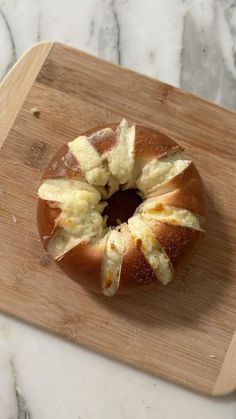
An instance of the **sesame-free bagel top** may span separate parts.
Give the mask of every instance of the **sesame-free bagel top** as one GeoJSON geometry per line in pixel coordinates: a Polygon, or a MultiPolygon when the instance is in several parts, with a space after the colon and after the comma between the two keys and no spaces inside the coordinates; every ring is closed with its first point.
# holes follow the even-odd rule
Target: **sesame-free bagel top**
{"type": "Polygon", "coordinates": [[[43,176],[38,192],[38,227],[41,239],[45,248],[53,257],[68,276],[92,290],[101,292],[107,296],[112,296],[119,293],[135,292],[148,286],[156,287],[160,284],[166,284],[172,280],[175,273],[188,263],[205,234],[204,228],[206,209],[202,182],[197,170],[190,160],[184,159],[183,150],[178,144],[164,134],[149,128],[138,126],[131,126],[123,119],[119,126],[112,124],[103,129],[82,135],[62,147],[51,160],[43,176]],[[136,189],[143,201],[127,221],[115,226],[107,227],[106,218],[103,212],[109,198],[120,189],[136,189]]]}

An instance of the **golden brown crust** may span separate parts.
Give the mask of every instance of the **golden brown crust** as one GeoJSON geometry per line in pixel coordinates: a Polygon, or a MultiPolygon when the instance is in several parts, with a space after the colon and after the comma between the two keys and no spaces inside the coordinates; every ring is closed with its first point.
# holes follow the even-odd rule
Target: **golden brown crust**
{"type": "Polygon", "coordinates": [[[81,170],[78,162],[70,151],[67,144],[61,147],[49,163],[43,175],[43,179],[52,178],[67,178],[72,179],[85,180],[85,179],[81,170]]]}
{"type": "MultiPolygon", "coordinates": [[[[186,209],[201,216],[206,217],[206,208],[203,187],[200,176],[192,162],[185,170],[150,193],[148,197],[152,197],[162,192],[162,197],[157,198],[157,205],[168,205],[186,209]]],[[[100,275],[105,243],[105,237],[95,244],[89,243],[81,243],[66,253],[57,263],[68,276],[93,291],[101,292],[100,275]]],[[[152,229],[156,237],[173,266],[174,271],[177,271],[187,263],[198,247],[204,235],[203,231],[185,227],[158,222],[154,222],[152,229]]],[[[156,289],[160,284],[152,268],[145,258],[137,243],[133,241],[126,225],[125,240],[125,250],[122,260],[120,276],[120,283],[117,294],[133,293],[148,287],[156,289]]],[[[182,151],[182,148],[166,135],[149,128],[136,126],[135,149],[135,164],[134,171],[135,175],[141,172],[143,166],[153,158],[157,158],[170,152],[182,151]]],[[[70,151],[68,145],[64,145],[53,157],[45,171],[42,180],[49,178],[66,178],[86,181],[78,162],[70,151]]],[[[60,208],[52,208],[52,204],[39,198],[38,202],[37,217],[39,233],[45,249],[50,238],[55,232],[55,221],[61,212],[60,208]]],[[[107,124],[112,130],[98,133],[98,129],[94,129],[85,133],[98,153],[102,155],[111,149],[117,142],[116,134],[117,124],[107,124]]],[[[105,129],[102,126],[99,130],[105,129]]]]}
{"type": "Polygon", "coordinates": [[[101,292],[100,277],[102,260],[105,247],[105,237],[98,242],[93,244],[91,243],[82,243],[76,246],[65,254],[61,260],[57,261],[57,263],[64,272],[74,281],[79,283],[85,287],[92,291],[101,292]]]}
{"type": "Polygon", "coordinates": [[[157,158],[162,155],[172,150],[175,151],[181,151],[184,149],[169,137],[163,133],[146,127],[140,126],[136,126],[135,150],[135,154],[140,158],[145,160],[149,160],[155,158],[157,158]]]}
{"type": "Polygon", "coordinates": [[[95,133],[89,134],[91,133],[87,133],[92,144],[99,154],[101,155],[109,151],[115,145],[117,140],[116,133],[115,131],[117,126],[115,125],[111,125],[109,127],[114,131],[110,132],[107,132],[101,133],[101,131],[95,131],[95,133]]]}
{"type": "Polygon", "coordinates": [[[205,232],[201,230],[197,230],[192,228],[169,224],[161,222],[155,222],[152,227],[152,231],[153,231],[156,237],[162,248],[170,260],[174,270],[176,272],[185,267],[197,249],[205,234],[205,232]]]}
{"type": "MultiPolygon", "coordinates": [[[[66,144],[61,147],[53,157],[49,163],[43,175],[42,179],[53,178],[64,178],[75,179],[83,181],[87,181],[86,180],[80,168],[79,162],[78,162],[69,149],[68,145],[66,144]]],[[[106,132],[102,135],[98,135],[98,130],[92,130],[88,131],[84,134],[90,138],[92,144],[97,151],[101,155],[106,152],[113,147],[116,142],[116,135],[115,131],[117,126],[118,125],[112,124],[109,126],[114,132],[106,132]]]]}
{"type": "Polygon", "coordinates": [[[60,208],[54,208],[50,207],[48,201],[38,198],[37,213],[37,222],[39,234],[44,247],[46,251],[46,249],[48,242],[52,235],[55,230],[55,222],[56,218],[60,215],[61,211],[60,208]]]}
{"type": "MultiPolygon", "coordinates": [[[[167,153],[171,151],[181,151],[184,149],[180,146],[173,140],[169,137],[163,133],[150,128],[144,127],[136,124],[135,151],[135,155],[142,159],[146,160],[150,160],[152,158],[156,158],[167,153]]],[[[104,128],[98,128],[95,130],[91,130],[85,133],[89,137],[97,151],[101,154],[106,152],[115,145],[116,141],[116,134],[117,124],[109,124],[106,126],[114,131],[112,133],[106,132],[103,136],[97,135],[97,131],[98,132],[104,128]]]]}
{"type": "MultiPolygon", "coordinates": [[[[156,158],[172,150],[176,151],[184,150],[170,138],[163,133],[155,131],[153,129],[140,126],[136,126],[135,151],[136,157],[146,162],[152,158],[156,158]]],[[[42,179],[53,178],[62,178],[62,177],[81,180],[82,181],[86,181],[80,168],[79,162],[78,162],[70,151],[68,145],[64,144],[53,157],[49,163],[43,175],[42,179]]],[[[117,140],[116,137],[116,132],[117,124],[108,124],[107,127],[112,129],[112,132],[104,132],[103,135],[98,134],[103,128],[100,129],[90,130],[83,134],[89,137],[92,144],[99,154],[107,153],[115,144],[117,140]]]]}
{"type": "Polygon", "coordinates": [[[157,288],[160,284],[152,268],[149,264],[145,258],[143,254],[128,232],[126,232],[125,237],[126,244],[125,245],[125,251],[123,256],[120,277],[120,282],[118,292],[119,294],[123,294],[138,291],[145,287],[146,288],[150,286],[157,288]]]}

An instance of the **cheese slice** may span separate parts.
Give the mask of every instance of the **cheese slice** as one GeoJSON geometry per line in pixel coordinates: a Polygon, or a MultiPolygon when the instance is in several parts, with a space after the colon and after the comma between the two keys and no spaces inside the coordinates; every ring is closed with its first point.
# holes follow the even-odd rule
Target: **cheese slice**
{"type": "Polygon", "coordinates": [[[121,231],[114,229],[108,233],[107,237],[105,250],[102,263],[101,276],[101,285],[103,294],[107,296],[113,296],[116,292],[119,286],[120,272],[122,260],[124,249],[124,245],[121,231]]]}
{"type": "Polygon", "coordinates": [[[48,243],[47,248],[48,253],[52,256],[54,260],[60,260],[63,256],[66,253],[79,244],[83,241],[84,241],[84,238],[74,237],[69,234],[69,233],[62,229],[60,229],[52,236],[48,243]]]}
{"type": "Polygon", "coordinates": [[[153,269],[156,275],[157,279],[164,284],[166,284],[171,280],[173,275],[170,263],[168,258],[165,254],[151,229],[142,217],[142,216],[137,214],[132,217],[128,220],[128,226],[131,236],[137,245],[144,255],[146,259],[153,269]]]}
{"type": "Polygon", "coordinates": [[[73,155],[79,163],[81,169],[85,177],[89,184],[103,186],[107,183],[109,175],[107,168],[103,161],[102,157],[100,155],[92,145],[89,140],[87,136],[80,136],[68,144],[70,150],[73,155]]]}
{"type": "Polygon", "coordinates": [[[118,127],[117,134],[117,143],[106,155],[108,163],[109,170],[113,176],[117,179],[120,184],[124,184],[129,181],[132,173],[134,162],[135,133],[135,126],[129,127],[127,122],[124,118],[118,127]]]}
{"type": "Polygon", "coordinates": [[[191,163],[189,160],[184,160],[181,153],[170,154],[159,159],[152,160],[143,167],[141,175],[137,178],[136,184],[137,188],[145,195],[157,186],[167,181],[181,172],[191,163]]]}
{"type": "Polygon", "coordinates": [[[77,193],[80,191],[88,192],[90,199],[92,199],[96,202],[100,201],[101,196],[99,192],[93,187],[84,182],[78,181],[80,180],[61,178],[53,178],[44,180],[40,187],[39,186],[38,195],[41,199],[51,201],[63,203],[67,198],[67,197],[77,193]]]}
{"type": "Polygon", "coordinates": [[[193,228],[201,231],[201,221],[199,216],[185,209],[181,208],[173,207],[174,206],[160,204],[160,200],[156,201],[154,197],[143,202],[140,206],[137,211],[140,212],[145,219],[151,221],[157,221],[164,222],[168,224],[180,225],[181,226],[193,228]]]}
{"type": "Polygon", "coordinates": [[[58,258],[67,251],[81,242],[88,241],[96,238],[100,238],[103,234],[106,224],[102,215],[106,202],[100,202],[101,195],[95,188],[85,183],[76,180],[72,180],[64,179],[49,179],[43,182],[39,190],[39,195],[41,199],[48,200],[52,204],[56,202],[57,207],[61,209],[60,215],[55,219],[55,227],[59,229],[50,240],[48,246],[48,251],[54,258],[58,258]]]}

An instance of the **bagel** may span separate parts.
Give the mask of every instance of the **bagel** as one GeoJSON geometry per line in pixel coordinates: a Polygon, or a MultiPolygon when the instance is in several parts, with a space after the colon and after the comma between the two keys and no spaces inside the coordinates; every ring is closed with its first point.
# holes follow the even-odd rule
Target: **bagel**
{"type": "MultiPolygon", "coordinates": [[[[183,148],[165,134],[146,127],[130,125],[123,119],[119,125],[112,124],[105,128],[85,133],[62,147],[51,160],[43,175],[38,191],[37,221],[39,233],[44,247],[67,275],[92,291],[101,292],[106,296],[138,291],[150,287],[155,288],[162,284],[166,285],[172,280],[175,274],[187,264],[197,249],[205,234],[206,207],[202,182],[199,174],[192,161],[184,158],[183,148]],[[114,194],[126,190],[135,190],[143,200],[128,220],[112,226],[107,225],[106,207],[114,194]]],[[[122,193],[116,207],[123,208],[122,193]]]]}

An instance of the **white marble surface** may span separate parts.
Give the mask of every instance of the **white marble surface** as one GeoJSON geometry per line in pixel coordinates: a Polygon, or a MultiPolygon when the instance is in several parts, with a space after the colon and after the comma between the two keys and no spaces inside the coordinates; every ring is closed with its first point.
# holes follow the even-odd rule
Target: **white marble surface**
{"type": "MultiPolygon", "coordinates": [[[[45,0],[0,0],[0,79],[4,75],[17,58],[34,43],[43,40],[58,40],[178,86],[228,107],[236,108],[236,1],[229,0],[45,0]]],[[[135,419],[170,419],[177,418],[236,419],[236,394],[217,400],[205,397],[137,371],[68,343],[1,315],[0,320],[0,419],[135,419]]]]}

